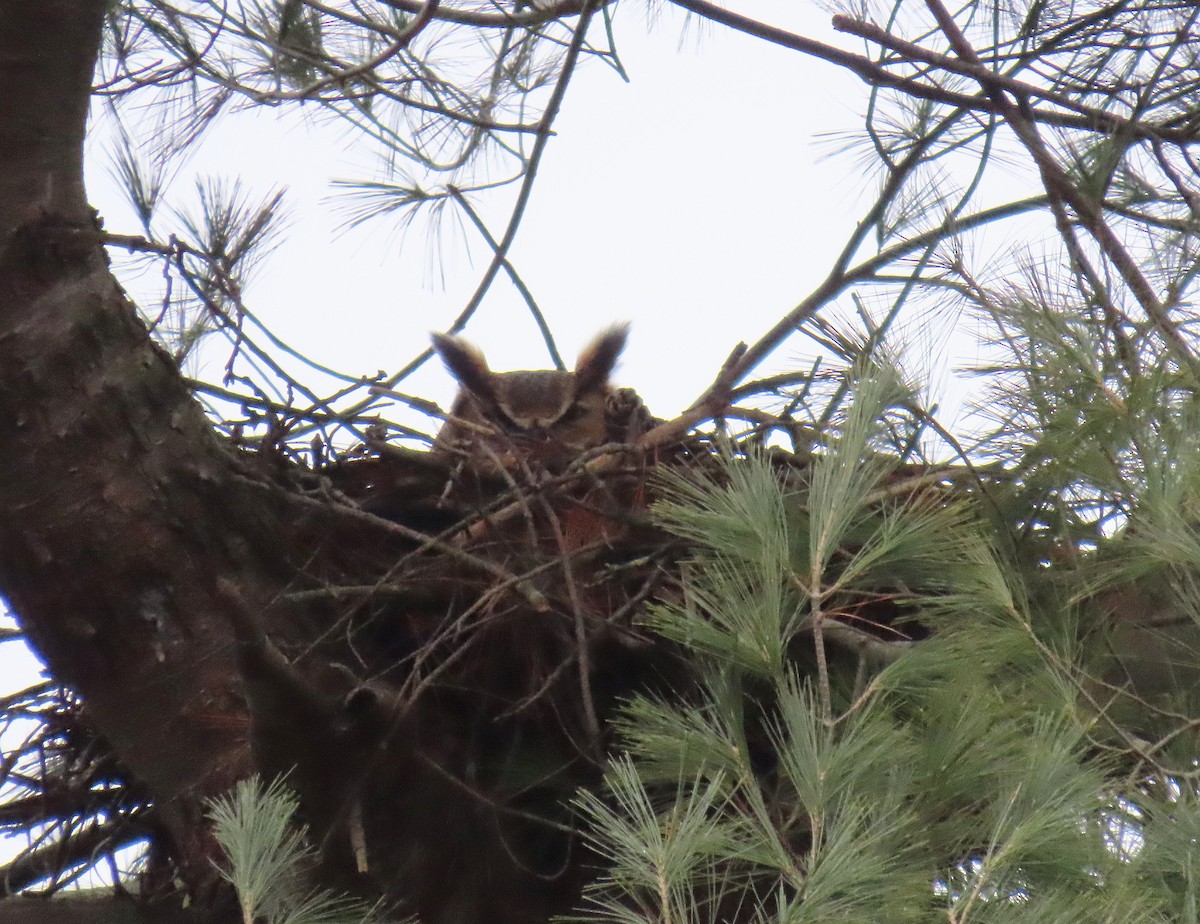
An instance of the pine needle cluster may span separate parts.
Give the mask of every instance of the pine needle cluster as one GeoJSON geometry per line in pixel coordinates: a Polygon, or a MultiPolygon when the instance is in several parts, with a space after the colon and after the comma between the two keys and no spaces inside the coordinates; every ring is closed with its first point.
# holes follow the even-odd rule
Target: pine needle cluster
{"type": "MultiPolygon", "coordinates": [[[[620,719],[624,754],[609,769],[603,793],[578,799],[592,846],[611,866],[588,894],[584,920],[624,922],[994,922],[1194,921],[1198,813],[1193,765],[1150,766],[1137,732],[1104,712],[1119,688],[1095,681],[1088,648],[1105,630],[1095,605],[1094,563],[1033,561],[999,503],[941,486],[902,493],[887,490],[895,470],[876,449],[882,425],[907,402],[898,375],[877,369],[856,378],[850,406],[803,477],[774,463],[770,452],[731,453],[713,478],[670,477],[657,515],[696,550],[684,573],[681,601],[655,606],[647,620],[684,648],[698,675],[696,689],[632,700],[620,719]]],[[[1188,560],[1194,532],[1181,525],[1166,554],[1188,560]]]]}
{"type": "Polygon", "coordinates": [[[380,920],[375,909],[327,890],[313,889],[306,883],[316,854],[305,838],[304,831],[293,824],[298,802],[280,779],[264,785],[257,776],[240,781],[232,792],[209,803],[214,835],[229,863],[220,873],[235,889],[240,907],[242,924],[365,924],[380,920]]]}

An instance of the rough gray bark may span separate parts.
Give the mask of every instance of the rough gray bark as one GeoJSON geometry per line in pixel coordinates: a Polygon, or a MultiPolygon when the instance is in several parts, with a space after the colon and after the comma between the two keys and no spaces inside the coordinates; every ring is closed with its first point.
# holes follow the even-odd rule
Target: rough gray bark
{"type": "Polygon", "coordinates": [[[112,276],[83,187],[82,146],[105,0],[0,1],[0,97],[6,101],[0,124],[0,586],[30,639],[58,679],[83,695],[89,725],[103,736],[162,811],[159,816],[185,854],[201,859],[207,851],[186,843],[199,797],[219,790],[246,768],[245,715],[233,685],[232,637],[214,590],[219,576],[235,580],[251,598],[257,585],[277,590],[280,557],[270,539],[280,510],[255,475],[218,441],[169,357],[155,345],[112,276]]]}

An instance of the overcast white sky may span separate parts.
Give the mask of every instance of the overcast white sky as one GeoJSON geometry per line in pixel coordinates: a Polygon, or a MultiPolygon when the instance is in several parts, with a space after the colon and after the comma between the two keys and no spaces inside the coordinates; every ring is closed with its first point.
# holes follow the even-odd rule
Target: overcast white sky
{"type": "MultiPolygon", "coordinates": [[[[753,340],[817,284],[852,229],[864,202],[861,173],[826,135],[855,129],[865,98],[865,85],[832,66],[697,20],[667,5],[651,24],[644,9],[628,3],[616,11],[617,43],[631,83],[597,61],[588,61],[572,82],[511,259],[546,313],[568,362],[593,332],[616,319],[633,320],[633,334],[620,374],[620,383],[635,386],[659,416],[679,411],[700,393],[737,340],[753,340]]],[[[271,110],[257,110],[223,122],[189,165],[197,173],[233,175],[262,190],[284,182],[293,218],[286,239],[248,291],[248,304],[279,336],[308,356],[348,373],[394,371],[427,344],[428,330],[445,328],[465,304],[490,256],[473,231],[448,222],[439,237],[425,221],[402,233],[387,217],[339,234],[346,204],[328,184],[335,178],[384,178],[372,150],[342,127],[317,130],[293,117],[282,126],[271,110]]],[[[519,295],[502,275],[467,331],[499,368],[545,368],[546,353],[519,295]]],[[[847,45],[815,4],[770,0],[754,4],[754,15],[787,28],[847,45]]],[[[136,228],[98,150],[91,153],[90,190],[110,229],[136,228]]],[[[442,371],[434,365],[406,389],[446,399],[452,386],[442,371]]],[[[509,195],[477,201],[498,238],[507,220],[509,195]]],[[[192,183],[185,172],[173,188],[186,197],[192,183]]]]}

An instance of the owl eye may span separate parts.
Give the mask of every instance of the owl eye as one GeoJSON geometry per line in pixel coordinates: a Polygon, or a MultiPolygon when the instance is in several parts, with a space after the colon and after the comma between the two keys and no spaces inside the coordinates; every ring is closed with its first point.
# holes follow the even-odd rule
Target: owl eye
{"type": "Polygon", "coordinates": [[[495,420],[505,432],[512,434],[518,434],[529,429],[529,423],[518,420],[513,417],[501,406],[496,406],[494,410],[493,416],[495,420]]]}
{"type": "Polygon", "coordinates": [[[577,420],[587,409],[581,409],[574,403],[558,410],[546,407],[520,406],[515,407],[501,403],[496,403],[489,414],[493,423],[510,435],[519,436],[535,433],[545,434],[553,428],[577,420]]]}
{"type": "Polygon", "coordinates": [[[554,424],[567,423],[571,423],[580,419],[587,413],[588,409],[581,402],[574,402],[564,410],[556,420],[554,424]]]}

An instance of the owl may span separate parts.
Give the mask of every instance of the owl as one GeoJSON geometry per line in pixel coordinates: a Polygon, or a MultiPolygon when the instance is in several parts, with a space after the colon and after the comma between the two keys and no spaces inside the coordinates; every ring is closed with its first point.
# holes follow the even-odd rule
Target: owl
{"type": "Polygon", "coordinates": [[[460,451],[507,461],[515,455],[544,462],[573,457],[581,451],[610,441],[610,403],[615,391],[608,381],[628,337],[628,324],[617,324],[599,333],[580,354],[573,371],[552,370],[491,372],[482,351],[459,337],[437,333],[432,335],[432,345],[460,386],[449,417],[434,441],[434,451],[460,451]]]}

